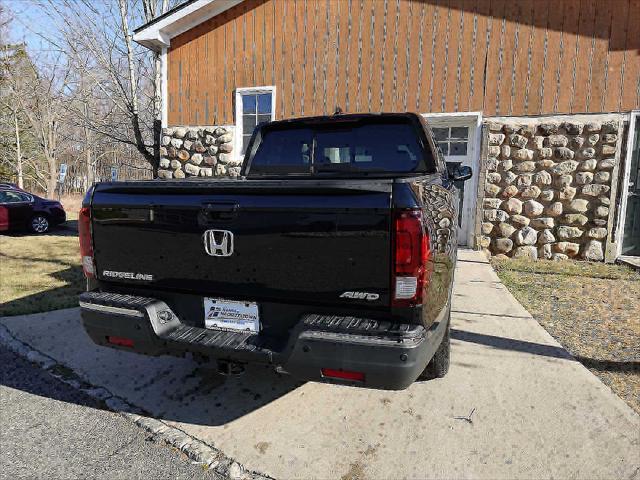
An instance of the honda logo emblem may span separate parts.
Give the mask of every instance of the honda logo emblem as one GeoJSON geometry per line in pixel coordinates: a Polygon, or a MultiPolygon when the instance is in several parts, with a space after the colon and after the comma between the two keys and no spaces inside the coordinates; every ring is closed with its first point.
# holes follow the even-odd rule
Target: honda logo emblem
{"type": "Polygon", "coordinates": [[[232,232],[225,230],[206,230],[203,236],[205,250],[208,255],[220,257],[227,257],[232,255],[234,250],[234,238],[232,232]]]}

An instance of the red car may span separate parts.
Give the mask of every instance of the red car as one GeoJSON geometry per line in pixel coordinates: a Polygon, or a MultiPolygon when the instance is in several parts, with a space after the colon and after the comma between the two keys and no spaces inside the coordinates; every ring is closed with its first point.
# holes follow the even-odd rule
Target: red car
{"type": "Polygon", "coordinates": [[[61,203],[57,201],[45,199],[29,193],[17,188],[5,187],[0,187],[0,232],[7,231],[27,230],[39,234],[47,232],[53,226],[66,222],[66,214],[61,203]]]}

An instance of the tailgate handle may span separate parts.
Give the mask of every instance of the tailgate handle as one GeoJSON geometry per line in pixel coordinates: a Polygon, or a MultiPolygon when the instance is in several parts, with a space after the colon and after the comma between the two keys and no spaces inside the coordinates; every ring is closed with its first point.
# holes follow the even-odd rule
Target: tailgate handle
{"type": "Polygon", "coordinates": [[[213,219],[213,218],[226,219],[232,218],[236,216],[239,209],[239,204],[230,202],[231,203],[208,203],[203,206],[203,212],[206,217],[213,219]]]}

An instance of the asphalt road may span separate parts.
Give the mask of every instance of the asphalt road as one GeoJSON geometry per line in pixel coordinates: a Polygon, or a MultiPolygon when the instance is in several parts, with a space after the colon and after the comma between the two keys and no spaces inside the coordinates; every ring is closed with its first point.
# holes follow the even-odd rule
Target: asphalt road
{"type": "Polygon", "coordinates": [[[215,479],[213,472],[207,472],[167,446],[152,441],[146,433],[123,417],[100,408],[96,401],[51,376],[0,345],[0,479],[31,478],[72,479],[76,478],[177,479],[215,479]]]}

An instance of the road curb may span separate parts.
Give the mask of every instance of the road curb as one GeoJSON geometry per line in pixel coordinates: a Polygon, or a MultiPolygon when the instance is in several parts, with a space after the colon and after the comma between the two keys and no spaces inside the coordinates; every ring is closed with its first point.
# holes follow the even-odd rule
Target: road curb
{"type": "Polygon", "coordinates": [[[216,448],[189,435],[180,429],[152,417],[148,413],[113,394],[103,387],[94,386],[85,380],[76,373],[54,359],[16,338],[4,324],[0,323],[0,344],[44,370],[57,379],[91,397],[101,403],[107,409],[127,419],[152,435],[153,440],[165,443],[185,454],[191,461],[226,478],[230,478],[234,480],[273,480],[269,476],[249,470],[216,448]]]}

